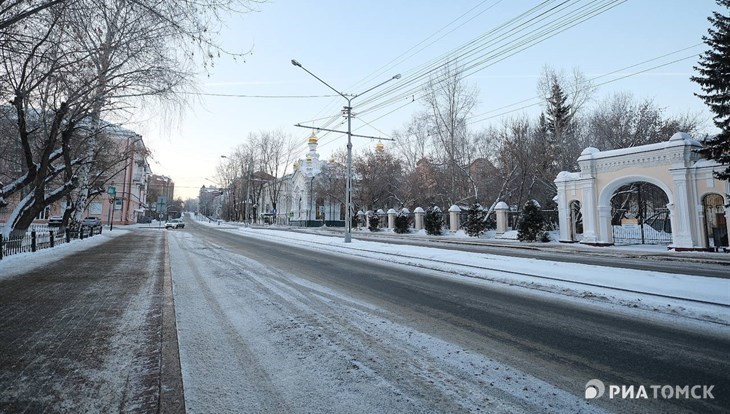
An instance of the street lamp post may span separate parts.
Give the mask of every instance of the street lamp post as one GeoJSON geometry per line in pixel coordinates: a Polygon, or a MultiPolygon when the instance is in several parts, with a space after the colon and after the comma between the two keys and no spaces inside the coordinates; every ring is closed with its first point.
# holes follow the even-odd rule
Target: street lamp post
{"type": "Polygon", "coordinates": [[[108,218],[109,231],[113,231],[113,225],[112,221],[113,217],[113,211],[115,207],[116,201],[116,190],[113,181],[109,187],[108,186],[107,193],[109,197],[110,207],[108,218]]]}
{"type": "Polygon", "coordinates": [[[291,63],[296,66],[302,69],[346,100],[347,104],[344,108],[348,121],[347,138],[348,136],[347,147],[347,164],[346,193],[345,198],[346,202],[345,223],[345,232],[344,243],[351,243],[352,207],[351,201],[352,189],[352,129],[351,125],[352,113],[352,100],[385,84],[395,79],[399,79],[402,75],[398,74],[389,79],[358,94],[350,95],[345,94],[336,89],[307,69],[302,66],[298,61],[292,58],[291,63]]]}

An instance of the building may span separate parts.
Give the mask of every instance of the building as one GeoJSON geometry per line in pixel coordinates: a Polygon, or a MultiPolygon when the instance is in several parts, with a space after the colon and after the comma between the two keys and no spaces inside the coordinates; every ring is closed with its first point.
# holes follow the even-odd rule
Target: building
{"type": "Polygon", "coordinates": [[[107,132],[124,155],[124,159],[119,169],[107,180],[107,192],[91,201],[86,211],[88,216],[100,216],[103,220],[117,224],[129,224],[136,223],[145,215],[145,211],[148,207],[147,202],[148,180],[151,174],[151,170],[147,160],[149,153],[140,135],[132,131],[119,127],[114,127],[107,132]],[[117,192],[114,197],[110,196],[108,189],[113,186],[117,192]],[[114,210],[110,209],[113,204],[114,210]]]}
{"type": "Polygon", "coordinates": [[[159,217],[159,214],[166,214],[168,208],[174,199],[174,183],[172,178],[162,175],[153,174],[149,176],[147,184],[146,210],[146,215],[154,217],[159,217]]]}
{"type": "MultiPolygon", "coordinates": [[[[147,160],[149,153],[140,135],[132,131],[112,124],[104,123],[103,132],[105,139],[105,155],[110,160],[109,165],[99,171],[91,171],[90,195],[81,217],[95,216],[99,218],[105,223],[125,224],[136,223],[139,218],[143,216],[146,207],[147,189],[147,181],[151,171],[147,160]],[[109,195],[110,187],[114,187],[114,196],[109,195]]],[[[49,217],[62,215],[66,208],[66,201],[64,199],[46,207],[38,216],[36,220],[38,224],[46,223],[49,217]]],[[[8,205],[0,210],[0,223],[6,222],[8,218],[19,202],[18,196],[8,200],[8,205]]],[[[71,195],[73,199],[78,199],[78,190],[74,190],[71,195]]]]}
{"type": "MultiPolygon", "coordinates": [[[[278,179],[265,183],[258,199],[258,205],[262,207],[259,214],[258,219],[264,221],[304,226],[318,226],[324,223],[333,226],[344,226],[344,203],[340,200],[344,199],[344,187],[334,195],[332,189],[331,181],[338,176],[337,166],[333,161],[327,162],[322,161],[317,151],[318,138],[314,135],[308,138],[309,150],[305,156],[294,163],[292,173],[278,179]],[[279,186],[278,191],[271,191],[273,186],[279,186]],[[276,203],[272,198],[276,193],[276,203]]],[[[344,177],[340,181],[344,182],[344,177]]]]}

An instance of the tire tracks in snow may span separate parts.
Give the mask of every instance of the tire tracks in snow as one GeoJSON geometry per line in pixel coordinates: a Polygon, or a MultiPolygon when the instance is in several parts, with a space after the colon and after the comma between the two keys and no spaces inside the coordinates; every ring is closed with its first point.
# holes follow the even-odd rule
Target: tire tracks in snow
{"type": "MultiPolygon", "coordinates": [[[[193,280],[186,280],[190,285],[187,289],[196,289],[199,294],[194,297],[200,302],[195,303],[197,315],[206,319],[207,324],[195,324],[195,328],[205,326],[207,332],[184,332],[190,328],[187,323],[191,315],[183,315],[183,306],[177,306],[176,311],[178,318],[178,335],[181,346],[181,361],[187,409],[191,412],[197,412],[196,408],[200,408],[200,412],[236,412],[242,410],[248,412],[289,412],[289,408],[270,379],[268,371],[259,363],[244,334],[232,321],[219,296],[225,292],[213,291],[208,280],[216,276],[201,270],[195,257],[201,257],[191,237],[169,237],[167,240],[192,253],[185,255],[185,265],[193,280]],[[186,338],[195,341],[193,337],[202,335],[211,336],[230,352],[223,352],[228,359],[223,365],[216,367],[218,361],[210,360],[216,355],[205,355],[199,352],[194,355],[183,355],[193,347],[186,345],[186,338]],[[237,376],[222,378],[212,382],[202,382],[202,387],[191,388],[191,378],[210,374],[217,375],[226,375],[232,372],[242,373],[242,377],[237,376]],[[183,365],[195,358],[202,358],[210,364],[206,372],[190,372],[192,367],[183,365]],[[204,398],[206,403],[215,402],[216,406],[201,406],[195,402],[189,403],[188,399],[203,398],[205,394],[215,394],[217,398],[204,398]],[[233,362],[235,366],[225,366],[233,362]],[[188,381],[185,385],[186,373],[188,381]]],[[[173,290],[183,289],[175,276],[182,274],[173,261],[173,290]]],[[[176,300],[176,304],[180,305],[184,301],[176,300]]]]}
{"type": "MultiPolygon", "coordinates": [[[[271,322],[269,335],[280,336],[277,346],[292,346],[302,364],[316,362],[317,357],[334,359],[336,385],[347,388],[347,382],[369,382],[377,385],[390,407],[397,406],[408,411],[424,411],[451,412],[474,411],[484,408],[497,412],[551,409],[538,401],[554,400],[555,405],[571,410],[583,408],[570,403],[574,398],[568,394],[522,372],[449,342],[430,336],[404,324],[401,317],[376,306],[362,302],[285,271],[256,262],[217,244],[214,249],[206,249],[204,255],[214,263],[225,264],[240,281],[241,289],[254,290],[263,308],[274,308],[280,320],[271,322]],[[330,350],[322,352],[322,345],[330,350]]],[[[378,410],[390,411],[382,406],[378,410]]]]}

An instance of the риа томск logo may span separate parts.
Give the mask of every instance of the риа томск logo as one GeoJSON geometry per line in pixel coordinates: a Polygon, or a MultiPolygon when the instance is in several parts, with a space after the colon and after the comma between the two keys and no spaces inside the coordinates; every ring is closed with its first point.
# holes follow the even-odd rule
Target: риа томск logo
{"type": "Polygon", "coordinates": [[[607,391],[608,399],[714,399],[713,390],[715,385],[619,385],[611,384],[607,387],[601,380],[595,379],[590,379],[585,386],[585,399],[596,399],[601,398],[607,391]]]}

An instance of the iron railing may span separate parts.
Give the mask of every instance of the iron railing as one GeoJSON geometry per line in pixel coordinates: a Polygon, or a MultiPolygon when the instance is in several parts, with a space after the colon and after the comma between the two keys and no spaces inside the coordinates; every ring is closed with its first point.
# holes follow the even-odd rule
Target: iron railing
{"type": "Polygon", "coordinates": [[[102,226],[94,227],[89,227],[83,226],[78,229],[73,230],[67,229],[63,232],[58,229],[53,229],[43,225],[34,225],[23,235],[6,238],[0,233],[0,260],[6,256],[22,253],[34,252],[44,249],[52,248],[57,245],[70,242],[73,239],[82,239],[96,235],[101,234],[102,230],[102,226]]]}

